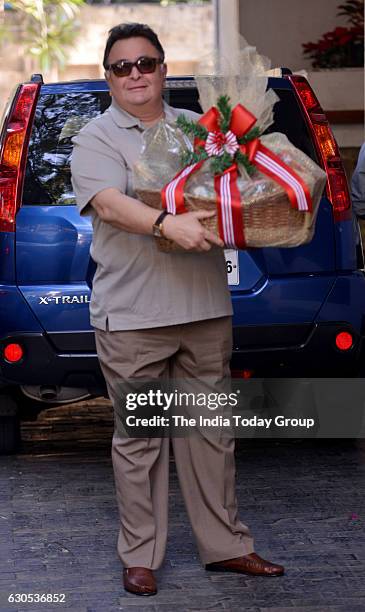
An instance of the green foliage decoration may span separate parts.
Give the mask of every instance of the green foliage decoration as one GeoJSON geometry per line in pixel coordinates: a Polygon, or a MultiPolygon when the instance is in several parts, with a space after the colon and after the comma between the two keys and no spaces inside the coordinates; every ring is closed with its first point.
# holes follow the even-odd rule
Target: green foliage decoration
{"type": "MultiPolygon", "coordinates": [[[[246,172],[251,176],[255,170],[255,166],[250,161],[247,155],[240,150],[233,155],[229,154],[226,150],[223,154],[209,157],[203,145],[199,145],[193,151],[185,150],[182,155],[181,160],[184,166],[203,161],[209,160],[211,172],[215,175],[221,175],[231,166],[236,163],[245,168],[246,172]]],[[[200,140],[206,141],[209,132],[204,126],[189,119],[184,115],[180,115],[177,120],[177,125],[186,135],[191,136],[200,140]]],[[[219,112],[219,117],[218,121],[220,129],[224,133],[229,132],[232,114],[232,109],[229,96],[220,96],[217,101],[217,108],[219,112]]],[[[238,139],[238,144],[245,144],[259,137],[261,133],[259,128],[256,127],[251,129],[248,133],[238,139]]]]}
{"type": "Polygon", "coordinates": [[[202,140],[206,140],[208,134],[208,130],[203,126],[191,120],[187,119],[185,115],[181,114],[177,119],[176,123],[181,130],[187,135],[191,135],[202,140]]]}
{"type": "MultiPolygon", "coordinates": [[[[68,51],[74,43],[79,31],[80,25],[75,18],[81,7],[85,4],[84,0],[11,0],[11,8],[24,16],[24,26],[23,37],[26,47],[26,52],[37,59],[40,70],[46,72],[56,65],[63,67],[67,59],[68,51]]],[[[5,30],[4,25],[1,29],[1,35],[2,39],[18,37],[18,33],[14,34],[5,30]]]]}
{"type": "Polygon", "coordinates": [[[251,129],[248,133],[238,139],[239,144],[245,144],[255,139],[260,137],[261,133],[260,129],[257,127],[251,129]]]}
{"type": "Polygon", "coordinates": [[[239,150],[236,154],[236,159],[237,163],[238,163],[244,167],[249,176],[250,176],[254,173],[255,169],[254,165],[250,163],[248,156],[244,154],[240,151],[239,150]]]}
{"type": "Polygon", "coordinates": [[[206,151],[202,148],[199,148],[198,151],[187,151],[189,150],[184,151],[182,155],[181,160],[184,166],[186,166],[204,161],[208,159],[208,155],[206,151]]]}
{"type": "Polygon", "coordinates": [[[220,122],[219,122],[222,133],[227,133],[229,129],[230,123],[231,121],[232,109],[230,105],[230,100],[229,96],[223,95],[225,96],[220,96],[217,102],[217,107],[220,113],[220,122]]]}
{"type": "Polygon", "coordinates": [[[234,162],[233,157],[229,153],[225,152],[220,156],[215,156],[211,158],[210,167],[214,175],[219,175],[224,173],[234,162]]]}

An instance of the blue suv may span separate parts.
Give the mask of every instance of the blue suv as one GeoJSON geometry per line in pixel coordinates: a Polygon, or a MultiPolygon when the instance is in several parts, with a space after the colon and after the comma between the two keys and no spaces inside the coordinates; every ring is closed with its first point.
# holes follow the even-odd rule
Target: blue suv
{"type": "MultiPolygon", "coordinates": [[[[88,307],[95,265],[89,254],[92,231],[90,219],[79,216],[70,180],[71,139],[86,122],[105,111],[111,100],[105,80],[92,80],[44,84],[41,75],[33,75],[31,81],[18,86],[3,115],[0,143],[0,452],[11,452],[19,440],[19,411],[43,409],[45,402],[66,402],[105,392],[105,384],[97,361],[93,331],[90,326],[88,307]]],[[[270,78],[269,83],[280,99],[275,108],[275,122],[268,130],[284,132],[293,144],[322,166],[327,173],[328,181],[320,205],[314,238],[309,244],[295,248],[269,248],[226,252],[228,278],[234,309],[234,346],[232,369],[235,376],[354,376],[359,370],[364,329],[365,291],[364,264],[360,236],[352,215],[347,183],[337,146],[325,115],[306,79],[283,68],[281,77],[270,78]]],[[[201,111],[193,78],[169,78],[165,92],[166,100],[174,106],[201,111]]]]}

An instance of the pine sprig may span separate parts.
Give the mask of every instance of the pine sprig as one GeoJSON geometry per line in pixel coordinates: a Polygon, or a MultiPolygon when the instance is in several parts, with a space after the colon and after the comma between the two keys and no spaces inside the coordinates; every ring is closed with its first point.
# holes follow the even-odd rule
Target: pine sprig
{"type": "Polygon", "coordinates": [[[243,153],[239,150],[236,154],[235,158],[236,162],[243,166],[249,175],[253,174],[255,170],[255,166],[254,165],[250,163],[248,156],[243,153]]]}
{"type": "Polygon", "coordinates": [[[191,134],[195,137],[202,140],[206,140],[208,135],[208,131],[205,127],[200,124],[188,119],[184,114],[178,116],[176,122],[177,126],[187,135],[191,134]]]}
{"type": "Polygon", "coordinates": [[[229,96],[224,95],[219,97],[217,103],[217,107],[221,115],[220,120],[220,128],[223,133],[227,133],[229,129],[231,120],[232,110],[230,103],[230,99],[229,96]]]}
{"type": "Polygon", "coordinates": [[[254,127],[246,134],[238,139],[239,144],[244,144],[259,137],[261,134],[260,130],[258,127],[254,127]]]}
{"type": "Polygon", "coordinates": [[[232,156],[228,153],[224,151],[223,155],[214,157],[211,158],[210,168],[214,175],[220,175],[231,166],[234,160],[232,156]]]}
{"type": "Polygon", "coordinates": [[[208,155],[206,151],[204,149],[200,148],[199,147],[198,151],[190,151],[186,150],[182,153],[181,158],[181,159],[183,166],[187,166],[208,159],[208,155]]]}
{"type": "MultiPolygon", "coordinates": [[[[181,157],[182,164],[185,166],[189,165],[210,159],[210,169],[214,175],[221,175],[235,162],[243,166],[248,174],[251,175],[255,172],[255,166],[250,162],[248,156],[241,151],[239,149],[234,156],[225,151],[223,155],[210,157],[204,147],[201,145],[193,151],[185,150],[181,157]]],[[[190,135],[205,142],[208,136],[208,131],[204,126],[189,119],[185,115],[181,114],[177,119],[176,124],[186,135],[190,135]]],[[[217,101],[217,108],[220,114],[219,123],[220,130],[224,133],[228,133],[230,126],[232,113],[232,109],[229,96],[224,95],[219,97],[217,101]]],[[[245,144],[259,137],[261,134],[259,127],[254,127],[246,134],[238,139],[238,144],[245,144]]]]}

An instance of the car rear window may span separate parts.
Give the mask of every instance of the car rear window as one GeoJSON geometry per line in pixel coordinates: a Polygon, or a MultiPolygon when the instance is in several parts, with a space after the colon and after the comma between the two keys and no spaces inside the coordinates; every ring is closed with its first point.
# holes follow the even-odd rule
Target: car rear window
{"type": "MultiPolygon", "coordinates": [[[[72,137],[92,118],[103,113],[110,106],[111,98],[107,91],[75,92],[63,93],[42,93],[38,102],[29,146],[23,194],[23,205],[75,205],[76,201],[71,182],[70,163],[72,148],[72,137]]],[[[288,89],[275,89],[280,101],[276,104],[274,112],[274,123],[265,133],[277,131],[285,133],[292,144],[317,161],[314,147],[308,129],[298,106],[294,93],[288,89]]],[[[196,89],[176,89],[166,90],[165,97],[166,101],[173,106],[201,112],[196,89]]]]}

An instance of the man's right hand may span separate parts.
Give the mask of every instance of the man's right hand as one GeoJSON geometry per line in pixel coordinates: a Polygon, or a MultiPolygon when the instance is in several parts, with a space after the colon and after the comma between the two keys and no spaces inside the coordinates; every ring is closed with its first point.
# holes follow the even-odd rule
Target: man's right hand
{"type": "MultiPolygon", "coordinates": [[[[132,197],[123,194],[115,188],[106,188],[93,197],[90,202],[101,220],[119,229],[133,233],[151,235],[153,226],[161,212],[132,197]]],[[[224,246],[222,240],[213,233],[203,227],[199,220],[215,217],[216,211],[195,211],[177,215],[167,215],[162,222],[163,235],[176,242],[179,246],[188,251],[209,251],[213,245],[224,246]]]]}
{"type": "Polygon", "coordinates": [[[210,218],[216,215],[216,211],[195,211],[177,215],[167,215],[163,221],[162,228],[164,236],[169,239],[172,240],[185,250],[190,251],[197,251],[201,252],[210,250],[213,244],[221,247],[225,244],[217,235],[203,227],[199,220],[210,218]]]}

